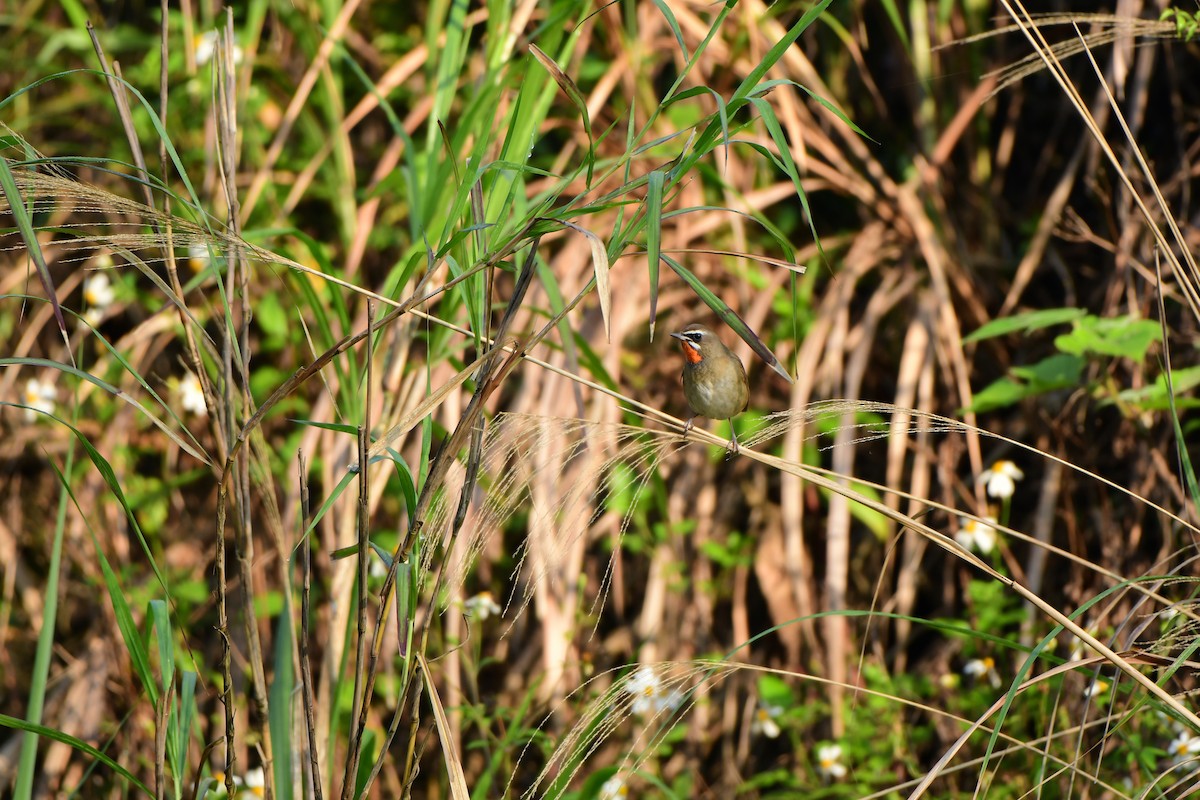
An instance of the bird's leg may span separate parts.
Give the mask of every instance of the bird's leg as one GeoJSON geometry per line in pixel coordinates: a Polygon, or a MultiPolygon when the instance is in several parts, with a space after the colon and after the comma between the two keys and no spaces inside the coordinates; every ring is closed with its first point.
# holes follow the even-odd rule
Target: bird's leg
{"type": "Polygon", "coordinates": [[[686,423],[683,430],[683,436],[685,439],[693,426],[695,416],[692,416],[686,423]]]}
{"type": "Polygon", "coordinates": [[[731,440],[729,447],[727,449],[727,459],[739,453],[740,449],[736,436],[736,431],[732,422],[730,419],[729,424],[730,424],[731,440]]]}

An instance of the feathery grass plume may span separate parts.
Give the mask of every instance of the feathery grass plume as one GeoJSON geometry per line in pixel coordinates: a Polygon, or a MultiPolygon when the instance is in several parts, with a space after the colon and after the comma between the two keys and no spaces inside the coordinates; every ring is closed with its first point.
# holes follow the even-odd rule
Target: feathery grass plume
{"type": "MultiPolygon", "coordinates": [[[[582,715],[561,740],[531,786],[521,795],[524,800],[550,800],[564,796],[572,780],[584,771],[588,761],[627,720],[633,720],[637,728],[620,768],[625,775],[636,772],[668,735],[674,719],[689,712],[697,697],[708,691],[738,669],[738,665],[718,663],[667,663],[644,665],[630,670],[616,680],[598,697],[588,704],[582,715]],[[649,689],[652,701],[647,703],[649,689]]],[[[618,675],[616,669],[596,677],[574,690],[567,699],[584,692],[590,685],[618,675]]]]}
{"type": "MultiPolygon", "coordinates": [[[[1068,29],[1066,38],[1051,45],[1051,50],[1057,59],[1064,60],[1083,52],[1122,40],[1147,39],[1183,39],[1179,27],[1174,21],[1162,19],[1158,20],[1109,14],[1081,12],[1077,14],[1037,13],[1028,16],[1041,28],[1064,27],[1068,29]],[[1090,29],[1082,38],[1075,36],[1071,27],[1076,25],[1090,29]]],[[[995,78],[996,82],[988,96],[989,100],[1029,76],[1046,69],[1045,60],[1035,51],[1014,62],[984,74],[985,79],[995,78]]],[[[1019,32],[1022,28],[1016,24],[1010,24],[933,47],[934,50],[971,43],[1019,32]]],[[[1139,41],[1138,46],[1147,44],[1139,41]]]]}
{"type": "MultiPolygon", "coordinates": [[[[619,467],[630,470],[633,480],[628,489],[636,500],[664,457],[681,447],[674,436],[620,423],[604,423],[520,413],[502,413],[489,424],[484,446],[483,472],[490,478],[479,490],[483,500],[465,546],[466,556],[456,561],[447,585],[458,587],[490,537],[497,535],[518,510],[528,510],[526,535],[518,549],[506,611],[514,604],[521,612],[542,588],[572,596],[571,607],[577,607],[579,599],[574,597],[582,553],[594,524],[604,513],[612,513],[606,502],[614,490],[613,471],[619,467]]],[[[618,516],[613,550],[614,558],[632,517],[632,507],[618,516]]],[[[603,604],[611,571],[611,562],[588,610],[592,614],[603,604]]]]}

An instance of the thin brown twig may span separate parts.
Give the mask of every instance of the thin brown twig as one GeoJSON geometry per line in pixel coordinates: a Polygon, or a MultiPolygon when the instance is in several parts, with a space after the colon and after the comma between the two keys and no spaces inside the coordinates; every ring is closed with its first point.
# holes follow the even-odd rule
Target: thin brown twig
{"type": "MultiPolygon", "coordinates": [[[[316,724],[314,717],[315,702],[309,645],[311,640],[310,628],[311,610],[311,547],[306,541],[303,545],[302,572],[302,594],[300,652],[300,660],[304,717],[308,743],[307,782],[312,789],[314,800],[322,800],[323,794],[320,773],[320,760],[318,752],[316,724]]],[[[297,480],[300,494],[301,522],[302,530],[310,515],[307,470],[303,453],[298,453],[297,480]]]]}
{"type": "MultiPolygon", "coordinates": [[[[364,400],[364,422],[358,426],[358,461],[363,467],[359,473],[359,486],[357,540],[357,610],[356,654],[354,669],[354,688],[351,719],[355,721],[350,737],[341,795],[342,800],[348,800],[354,790],[373,686],[373,682],[368,676],[374,676],[375,660],[373,651],[370,666],[366,662],[367,646],[368,560],[370,556],[370,472],[365,468],[369,446],[370,417],[372,406],[372,386],[373,338],[368,336],[366,360],[366,394],[364,400]]],[[[371,329],[375,308],[368,302],[367,311],[367,328],[371,329]]]]}

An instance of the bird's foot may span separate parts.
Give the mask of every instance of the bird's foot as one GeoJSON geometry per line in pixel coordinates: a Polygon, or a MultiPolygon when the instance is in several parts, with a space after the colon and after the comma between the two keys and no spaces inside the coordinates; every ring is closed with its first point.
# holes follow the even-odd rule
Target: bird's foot
{"type": "Polygon", "coordinates": [[[727,460],[740,453],[740,447],[736,437],[736,432],[733,427],[732,422],[730,422],[731,439],[727,447],[726,460],[727,460]]]}
{"type": "Polygon", "coordinates": [[[682,436],[686,439],[689,432],[692,429],[695,417],[691,417],[686,423],[683,430],[682,436]]]}

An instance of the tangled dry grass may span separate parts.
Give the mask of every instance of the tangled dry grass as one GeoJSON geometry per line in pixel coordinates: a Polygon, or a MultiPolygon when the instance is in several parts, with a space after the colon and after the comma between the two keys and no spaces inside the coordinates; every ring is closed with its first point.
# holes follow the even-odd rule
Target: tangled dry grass
{"type": "Polygon", "coordinates": [[[525,1],[399,10],[351,2],[332,10],[271,3],[229,18],[169,12],[161,32],[118,14],[93,51],[66,10],[8,29],[13,70],[5,76],[0,399],[51,386],[56,420],[3,407],[0,628],[1,778],[20,795],[141,791],[177,798],[228,787],[261,764],[269,796],[601,797],[612,780],[659,797],[1022,796],[1185,796],[1195,778],[1179,755],[1200,731],[1192,706],[1195,491],[1188,454],[1197,314],[1194,84],[1184,79],[1195,49],[1171,22],[1065,13],[1035,20],[1001,2],[1012,28],[994,27],[988,9],[953,4],[692,2],[592,5],[525,1]],[[696,319],[716,323],[750,370],[752,410],[736,421],[750,451],[726,460],[719,428],[681,436],[684,401],[668,332],[696,319]],[[1158,321],[1162,333],[1138,352],[1114,336],[1075,353],[1062,338],[1088,321],[1158,321]],[[1025,477],[1012,500],[991,498],[977,477],[1000,458],[1019,463],[1025,477]],[[980,523],[1003,532],[993,553],[972,553],[954,534],[980,523]],[[85,281],[103,269],[117,291],[93,319],[85,281]],[[216,64],[198,65],[193,32],[221,28],[216,64]],[[964,663],[987,660],[1008,691],[961,679],[964,663]],[[1069,19],[1094,37],[1037,41],[1069,19]],[[988,406],[984,389],[1006,379],[1021,392],[988,406]],[[53,79],[35,55],[60,41],[53,79]],[[1068,310],[1058,328],[1023,315],[1068,310]],[[183,405],[190,372],[203,405],[183,405]],[[846,765],[817,754],[836,741],[846,765]]]}

